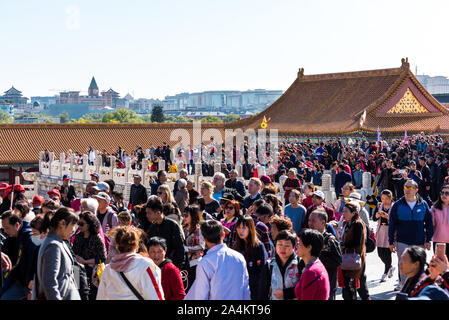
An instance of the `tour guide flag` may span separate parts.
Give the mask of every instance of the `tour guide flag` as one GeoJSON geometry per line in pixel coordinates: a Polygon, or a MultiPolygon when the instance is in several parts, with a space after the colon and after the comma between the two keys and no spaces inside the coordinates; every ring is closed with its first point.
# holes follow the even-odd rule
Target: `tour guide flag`
{"type": "Polygon", "coordinates": [[[407,144],[407,129],[405,129],[405,133],[404,137],[403,144],[407,144]]]}
{"type": "Polygon", "coordinates": [[[381,134],[379,126],[378,125],[377,132],[377,141],[380,141],[380,138],[381,134]]]}
{"type": "Polygon", "coordinates": [[[261,128],[265,129],[267,127],[267,123],[272,119],[270,118],[268,118],[268,121],[264,115],[263,120],[260,126],[261,126],[261,128]]]}

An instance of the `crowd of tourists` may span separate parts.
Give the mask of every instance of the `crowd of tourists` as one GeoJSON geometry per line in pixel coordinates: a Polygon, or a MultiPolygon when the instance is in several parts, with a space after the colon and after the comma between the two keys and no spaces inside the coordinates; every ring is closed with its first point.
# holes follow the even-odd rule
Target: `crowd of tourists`
{"type": "MultiPolygon", "coordinates": [[[[103,300],[107,299],[170,300],[335,300],[340,287],[343,300],[370,300],[366,274],[367,254],[377,254],[385,267],[379,273],[381,282],[389,281],[397,271],[399,280],[395,288],[398,299],[449,299],[449,178],[449,142],[439,136],[431,136],[421,133],[405,141],[380,139],[376,142],[360,139],[345,143],[339,138],[319,143],[292,141],[279,142],[277,166],[267,150],[262,161],[249,161],[253,151],[246,143],[243,150],[242,180],[236,167],[240,156],[238,150],[230,150],[233,156],[221,163],[221,171],[214,170],[214,162],[220,149],[212,141],[197,150],[189,146],[175,151],[179,159],[168,155],[173,152],[168,145],[150,149],[152,164],[164,158],[168,167],[156,172],[149,182],[150,188],[144,188],[140,174],[134,175],[129,200],[116,190],[113,180],[99,181],[99,174],[93,173],[82,194],[77,194],[69,176],[64,176],[62,185],[55,186],[45,197],[26,198],[24,186],[1,184],[0,191],[2,281],[0,292],[1,300],[103,300]],[[208,154],[207,160],[201,155],[203,176],[212,176],[212,182],[200,179],[198,187],[188,176],[194,172],[194,153],[208,154]],[[320,188],[323,172],[330,173],[337,200],[327,199],[320,188]],[[370,172],[372,192],[365,200],[357,190],[362,187],[363,172],[370,172]],[[179,174],[173,190],[167,184],[170,169],[179,174]],[[392,254],[398,256],[398,266],[392,264],[392,254]],[[259,166],[265,166],[265,175],[259,175],[259,166]],[[374,230],[369,227],[372,220],[378,224],[374,230]]],[[[135,168],[144,166],[145,155],[140,146],[135,153],[135,168]]],[[[126,163],[127,153],[119,148],[115,160],[126,163]]],[[[95,162],[90,148],[88,162],[95,162]]]]}

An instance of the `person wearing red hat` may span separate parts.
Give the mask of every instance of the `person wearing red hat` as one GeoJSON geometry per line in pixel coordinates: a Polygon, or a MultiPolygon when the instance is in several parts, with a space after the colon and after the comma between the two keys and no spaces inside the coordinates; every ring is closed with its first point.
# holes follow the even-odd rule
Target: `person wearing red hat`
{"type": "Polygon", "coordinates": [[[76,194],[74,186],[70,184],[70,176],[64,174],[63,179],[63,183],[60,188],[62,197],[61,196],[61,201],[62,205],[66,207],[70,207],[71,206],[71,202],[76,199],[76,194]]]}
{"type": "Polygon", "coordinates": [[[6,192],[6,190],[9,186],[9,184],[5,183],[1,183],[0,186],[0,197],[4,198],[3,197],[5,196],[6,192]]]}
{"type": "Polygon", "coordinates": [[[32,202],[32,211],[36,214],[41,213],[41,207],[44,202],[44,198],[41,196],[37,195],[33,197],[32,202]]]}
{"type": "Polygon", "coordinates": [[[61,204],[61,195],[58,189],[53,189],[49,191],[48,190],[48,194],[50,198],[51,199],[56,202],[56,203],[61,204]]]}
{"type": "Polygon", "coordinates": [[[5,189],[5,193],[3,197],[3,200],[0,206],[0,215],[4,212],[11,209],[14,205],[16,201],[18,201],[23,200],[28,201],[28,200],[25,195],[25,190],[23,186],[19,184],[15,185],[11,185],[9,186],[5,189]],[[13,202],[11,206],[11,196],[13,202]]]}

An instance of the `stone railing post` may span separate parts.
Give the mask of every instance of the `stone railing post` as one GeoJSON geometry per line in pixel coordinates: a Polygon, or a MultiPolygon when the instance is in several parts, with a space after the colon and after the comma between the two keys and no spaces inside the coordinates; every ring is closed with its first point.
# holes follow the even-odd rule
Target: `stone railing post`
{"type": "Polygon", "coordinates": [[[116,167],[116,157],[112,155],[111,157],[110,155],[110,164],[109,175],[109,179],[113,179],[114,175],[113,177],[114,170],[116,167]]]}
{"type": "Polygon", "coordinates": [[[82,159],[82,180],[90,180],[90,177],[87,176],[88,157],[88,156],[89,155],[83,154],[82,159]]]}
{"type": "Polygon", "coordinates": [[[125,184],[129,182],[130,182],[129,179],[129,171],[131,168],[131,160],[128,156],[128,158],[126,158],[125,163],[125,184]]]}
{"type": "Polygon", "coordinates": [[[62,179],[63,173],[63,166],[65,163],[65,154],[66,153],[62,152],[60,154],[60,168],[59,177],[61,177],[62,179]]]}
{"type": "Polygon", "coordinates": [[[49,155],[49,176],[52,176],[53,175],[52,168],[52,164],[54,160],[54,152],[50,152],[49,155]]]}
{"type": "Polygon", "coordinates": [[[74,173],[73,168],[73,167],[75,163],[75,158],[74,154],[71,154],[70,159],[70,169],[69,167],[70,177],[73,179],[74,178],[73,171],[74,173]]]}
{"type": "Polygon", "coordinates": [[[42,173],[42,164],[44,163],[43,159],[44,161],[44,153],[45,155],[44,151],[40,151],[39,154],[39,172],[42,173]]]}

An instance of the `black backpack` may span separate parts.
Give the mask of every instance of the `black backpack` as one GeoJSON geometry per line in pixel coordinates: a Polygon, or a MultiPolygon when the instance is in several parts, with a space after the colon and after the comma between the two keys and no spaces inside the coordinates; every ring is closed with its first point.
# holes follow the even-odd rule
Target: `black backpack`
{"type": "Polygon", "coordinates": [[[365,241],[366,253],[369,253],[373,252],[376,248],[376,240],[374,232],[371,229],[367,224],[366,227],[366,237],[365,241]]]}

